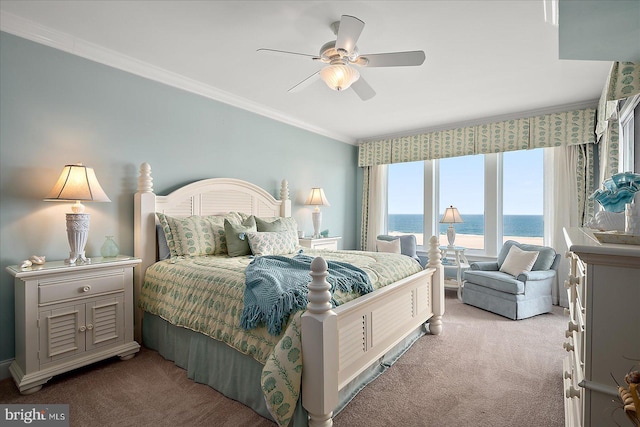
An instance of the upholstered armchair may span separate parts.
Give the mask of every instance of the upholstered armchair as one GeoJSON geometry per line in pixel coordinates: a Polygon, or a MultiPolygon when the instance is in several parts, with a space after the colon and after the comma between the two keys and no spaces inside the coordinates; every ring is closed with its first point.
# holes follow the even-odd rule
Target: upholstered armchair
{"type": "Polygon", "coordinates": [[[523,244],[510,240],[505,242],[495,262],[476,262],[470,264],[470,269],[464,272],[463,278],[464,284],[462,295],[463,302],[514,320],[522,319],[552,311],[552,289],[556,281],[557,268],[560,261],[560,255],[551,247],[523,244]]]}
{"type": "MultiPolygon", "coordinates": [[[[409,235],[396,236],[390,235],[378,235],[376,239],[380,241],[389,242],[400,241],[400,253],[412,257],[422,265],[421,261],[417,254],[417,241],[415,235],[411,234],[409,235]]],[[[382,252],[387,251],[381,249],[379,244],[376,250],[382,252]]]]}

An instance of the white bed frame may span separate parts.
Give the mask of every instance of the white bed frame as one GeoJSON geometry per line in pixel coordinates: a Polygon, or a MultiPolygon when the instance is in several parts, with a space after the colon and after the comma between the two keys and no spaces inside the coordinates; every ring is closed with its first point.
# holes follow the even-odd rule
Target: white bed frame
{"type": "MultiPolygon", "coordinates": [[[[444,310],[444,281],[438,239],[435,235],[430,239],[429,262],[427,269],[331,310],[329,285],[326,281],[326,262],[318,256],[312,265],[307,311],[302,317],[302,341],[303,363],[302,387],[303,405],[309,415],[309,426],[331,426],[333,411],[338,403],[338,393],[348,383],[430,318],[429,331],[433,336],[441,333],[444,310]]],[[[282,181],[279,201],[261,188],[241,180],[220,178],[203,180],[186,185],[165,196],[158,196],[153,193],[151,166],[144,162],[140,168],[137,191],[135,195],[134,246],[135,256],[143,261],[135,270],[134,291],[137,302],[146,269],[157,260],[156,231],[156,211],[172,216],[209,215],[237,211],[260,216],[292,216],[287,181],[282,181]]],[[[137,308],[135,318],[135,337],[141,343],[142,312],[137,308]]]]}

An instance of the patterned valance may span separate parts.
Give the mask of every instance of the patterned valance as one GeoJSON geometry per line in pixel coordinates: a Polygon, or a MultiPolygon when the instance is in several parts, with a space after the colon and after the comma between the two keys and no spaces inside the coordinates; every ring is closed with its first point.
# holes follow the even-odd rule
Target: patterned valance
{"type": "Polygon", "coordinates": [[[640,63],[622,62],[615,62],[612,67],[611,76],[609,83],[608,100],[618,100],[630,97],[640,93],[640,63]]]}
{"type": "Polygon", "coordinates": [[[359,146],[359,167],[452,157],[567,145],[594,143],[595,109],[589,108],[566,112],[556,113],[441,131],[432,132],[409,136],[365,142],[359,146]]]}
{"type": "Polygon", "coordinates": [[[640,94],[640,63],[621,62],[614,62],[611,69],[600,98],[598,107],[596,133],[598,142],[609,127],[609,121],[617,121],[618,105],[620,100],[640,94]]]}

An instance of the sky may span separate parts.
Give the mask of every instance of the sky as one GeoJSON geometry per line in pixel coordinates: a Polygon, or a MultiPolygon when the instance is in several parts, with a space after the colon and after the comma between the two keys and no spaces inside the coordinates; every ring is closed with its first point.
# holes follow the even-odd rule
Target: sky
{"type": "MultiPolygon", "coordinates": [[[[503,152],[503,213],[507,215],[543,215],[543,149],[503,152]]],[[[461,215],[468,214],[484,214],[484,156],[479,155],[440,159],[440,215],[449,204],[457,207],[461,215]]],[[[414,162],[389,165],[389,197],[388,214],[421,214],[423,210],[423,162],[414,162]]]]}

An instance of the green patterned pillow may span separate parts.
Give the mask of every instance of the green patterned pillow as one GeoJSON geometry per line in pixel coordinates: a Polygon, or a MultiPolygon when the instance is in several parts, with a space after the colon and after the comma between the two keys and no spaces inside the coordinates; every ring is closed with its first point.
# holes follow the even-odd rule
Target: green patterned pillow
{"type": "Polygon", "coordinates": [[[247,255],[251,255],[251,251],[246,233],[249,232],[257,232],[255,220],[253,216],[249,216],[242,224],[233,224],[227,219],[224,220],[224,225],[227,248],[228,255],[232,257],[247,255]]]}
{"type": "Polygon", "coordinates": [[[253,215],[242,212],[229,212],[229,214],[233,214],[237,215],[240,219],[240,222],[243,222],[247,220],[248,218],[253,216],[253,215]]]}
{"type": "Polygon", "coordinates": [[[176,257],[177,254],[173,237],[169,224],[168,219],[169,217],[162,213],[156,213],[161,227],[164,232],[167,243],[171,257],[176,257]]]}
{"type": "Polygon", "coordinates": [[[227,249],[224,226],[224,220],[226,219],[235,224],[240,224],[240,219],[239,215],[232,213],[220,216],[215,215],[203,216],[193,216],[181,218],[177,218],[158,213],[158,217],[165,234],[172,257],[185,256],[218,255],[227,253],[227,249]]]}
{"type": "Polygon", "coordinates": [[[255,217],[258,232],[269,232],[286,231],[288,230],[293,232],[297,237],[297,230],[298,228],[297,223],[293,217],[255,217]]]}
{"type": "Polygon", "coordinates": [[[297,244],[297,238],[289,231],[282,231],[278,232],[248,232],[246,233],[252,253],[256,256],[290,254],[295,252],[297,244]]]}

